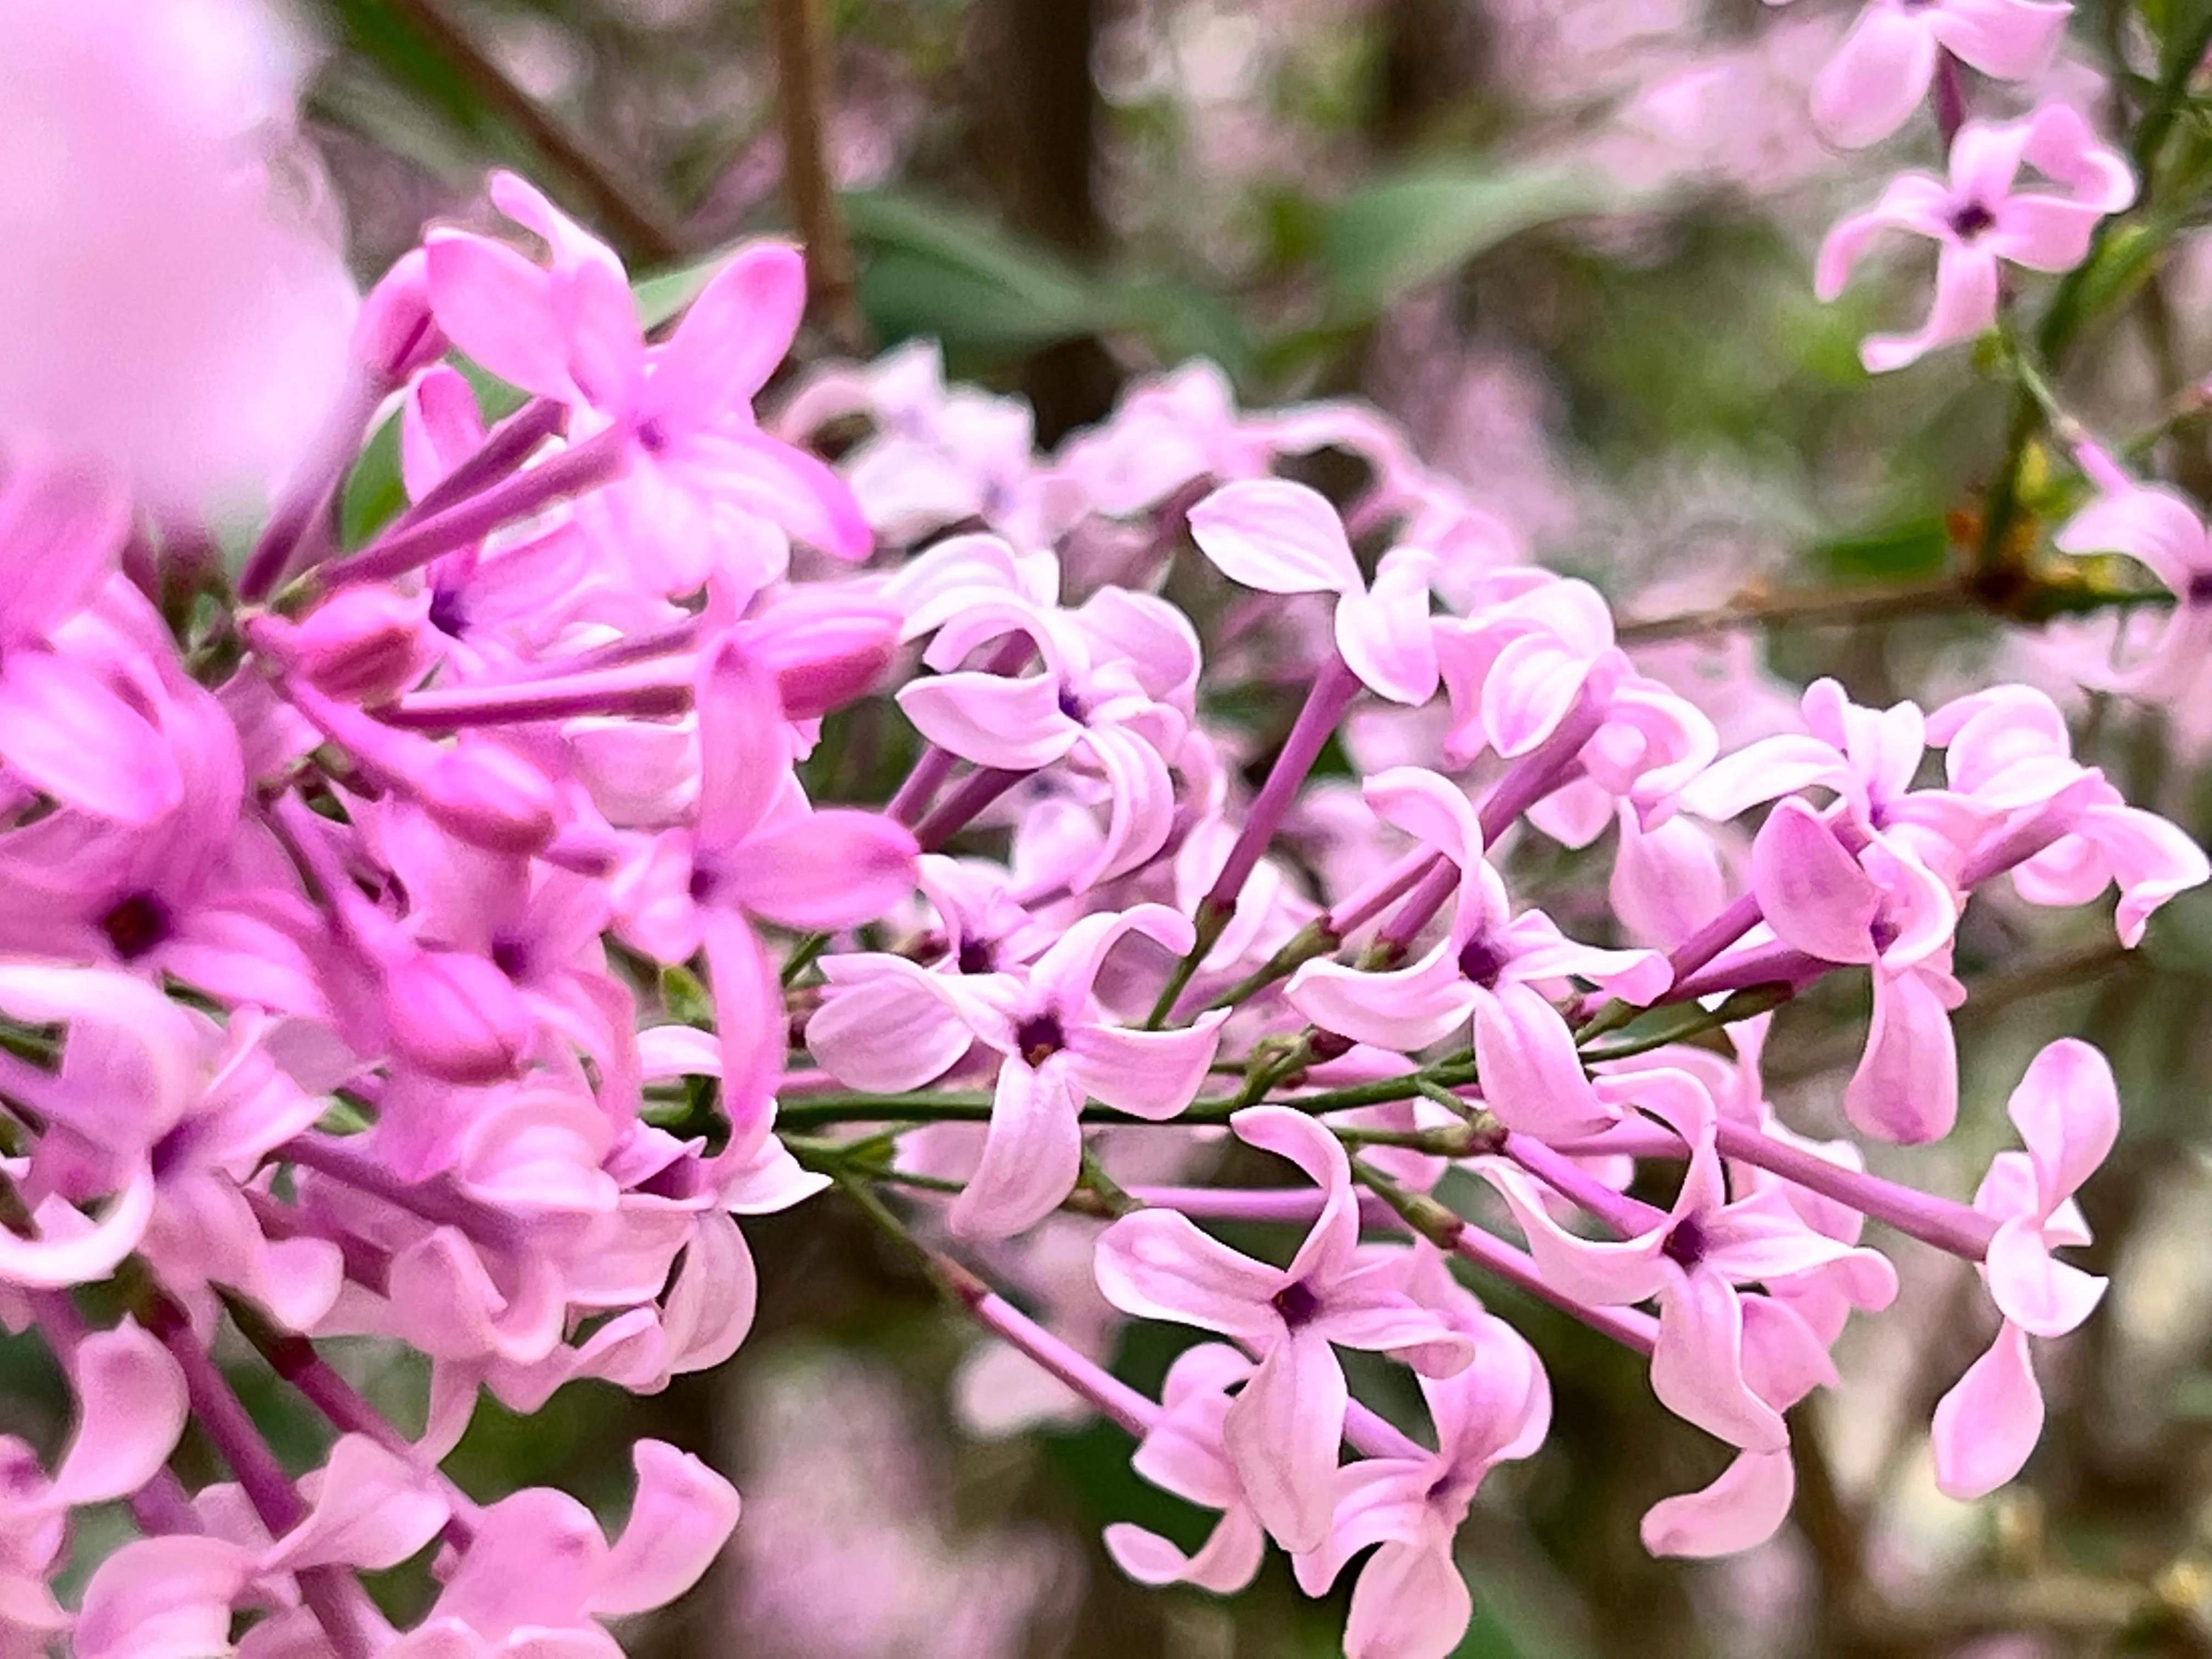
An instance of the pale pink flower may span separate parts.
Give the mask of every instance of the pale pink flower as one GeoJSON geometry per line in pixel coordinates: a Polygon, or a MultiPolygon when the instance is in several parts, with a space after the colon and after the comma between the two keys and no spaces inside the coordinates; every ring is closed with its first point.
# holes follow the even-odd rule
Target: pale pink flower
{"type": "Polygon", "coordinates": [[[1972,337],[1996,323],[2002,261],[2049,273],[2070,270],[2085,258],[2098,220],[2127,207],[2135,197],[2135,181],[2123,156],[2099,143],[2078,111],[2055,103],[2015,122],[1967,122],[1952,144],[1948,182],[1918,172],[1894,178],[1874,207],[1841,221],[1831,230],[1820,252],[1814,289],[1823,301],[1839,296],[1863,250],[1885,229],[1901,229],[1933,240],[1939,246],[1933,309],[1921,328],[1910,335],[1872,335],[1862,345],[1862,360],[1872,373],[1901,368],[1933,349],[1972,337]],[[2064,193],[2019,190],[2015,179],[2023,163],[2057,185],[2064,193]]]}
{"type": "Polygon", "coordinates": [[[1952,1497],[1977,1498],[2008,1481],[2025,1463],[2040,1434],[2045,1408],[2029,1361],[2028,1337],[2060,1337],[2083,1323],[2101,1297],[2106,1281],[2054,1258],[2052,1249],[2088,1244],[2092,1237],[2072,1196],[2107,1156],[2118,1135],[2119,1105],[2110,1066],[2099,1051],[2075,1039],[2060,1039],[2041,1049],[2008,1103],[2008,1112],[2027,1150],[1998,1153],[1975,1197],[1975,1208],[2001,1223],[1989,1246],[1982,1276],[2002,1319],[1996,1341],[1936,1407],[1934,1430],[1938,1484],[1952,1497]]]}
{"type": "Polygon", "coordinates": [[[1334,1345],[1391,1353],[1425,1372],[1449,1376],[1469,1363],[1468,1340],[1409,1295],[1404,1285],[1413,1257],[1407,1251],[1362,1252],[1358,1208],[1344,1148],[1324,1126],[1288,1108],[1255,1107],[1237,1113],[1231,1125],[1240,1139],[1291,1160],[1323,1189],[1323,1209],[1288,1267],[1278,1268],[1229,1249],[1174,1210],[1145,1209],[1117,1220],[1098,1241],[1097,1271],[1101,1290],[1123,1312],[1194,1326],[1234,1338],[1258,1352],[1261,1362],[1224,1417],[1224,1445],[1252,1510],[1277,1540],[1295,1552],[1318,1547],[1328,1534],[1347,1393],[1334,1345]]]}
{"type": "MultiPolygon", "coordinates": [[[[1765,1316],[1747,1316],[1755,1301],[1738,1287],[1809,1272],[1837,1261],[1873,1254],[1809,1228],[1791,1206],[1771,1189],[1731,1200],[1711,1137],[1714,1104],[1705,1086],[1687,1073],[1652,1070],[1620,1079],[1617,1090],[1675,1128],[1690,1148],[1690,1163],[1672,1208],[1621,1239],[1595,1242],[1562,1228],[1534,1178],[1507,1158],[1485,1158],[1476,1167],[1507,1201],[1548,1282],[1571,1296],[1599,1305],[1626,1305],[1656,1298],[1660,1314],[1659,1337],[1650,1365],[1653,1391],[1669,1410],[1735,1446],[1755,1453],[1779,1453],[1789,1440],[1782,1417],[1752,1380],[1775,1357],[1760,1352],[1765,1316]]],[[[1796,1345],[1796,1331],[1770,1329],[1765,1335],[1796,1345]]]]}
{"type": "Polygon", "coordinates": [[[1653,951],[1596,949],[1567,939],[1541,911],[1514,912],[1502,880],[1485,858],[1480,824],[1463,793],[1437,774],[1407,767],[1368,780],[1364,793],[1375,813],[1450,859],[1462,875],[1448,936],[1422,958],[1403,969],[1370,972],[1320,960],[1302,966],[1285,989],[1285,1000],[1323,1030],[1408,1054],[1438,1042],[1472,1019],[1474,1050],[1487,1105],[1507,1125],[1546,1137],[1595,1133],[1618,1116],[1592,1092],[1564,1019],[1540,988],[1581,975],[1632,1001],[1647,1001],[1668,988],[1667,961],[1653,951]]]}
{"type": "Polygon", "coordinates": [[[1296,1559],[1298,1583],[1309,1595],[1322,1595],[1353,1557],[1371,1545],[1378,1546],[1360,1569],[1351,1598],[1343,1648],[1351,1659],[1444,1659],[1458,1649],[1472,1613],[1472,1598],[1455,1559],[1454,1543],[1484,1478],[1497,1463],[1528,1457],[1540,1445],[1551,1422],[1549,1382],[1534,1351],[1510,1325],[1476,1310],[1453,1320],[1473,1344],[1473,1358],[1455,1375],[1418,1379],[1439,1443],[1436,1450],[1416,1457],[1370,1458],[1335,1471],[1333,1520],[1325,1542],[1296,1559]]]}
{"type": "Polygon", "coordinates": [[[1190,533],[1207,558],[1231,580],[1267,593],[1334,593],[1334,639],[1340,658],[1370,690],[1392,702],[1417,706],[1432,696],[1438,683],[1437,650],[1430,617],[1430,587],[1437,560],[1425,550],[1402,545],[1385,555],[1370,585],[1359,570],[1342,521],[1324,497],[1306,486],[1273,478],[1228,484],[1191,508],[1190,533]]]}
{"type": "Polygon", "coordinates": [[[1245,1497],[1227,1445],[1226,1420],[1233,1405],[1230,1389],[1249,1384],[1255,1369],[1252,1360],[1226,1344],[1202,1343],[1184,1351],[1170,1367],[1163,1386],[1160,1415],[1132,1457],[1132,1468],[1148,1482],[1188,1502],[1219,1512],[1219,1518],[1201,1548],[1188,1557],[1168,1540],[1130,1522],[1116,1522],[1105,1528],[1104,1543],[1117,1565],[1132,1578],[1148,1586],[1187,1583],[1224,1595],[1241,1590],[1257,1575],[1264,1554],[1267,1534],[1245,1497]]]}
{"type": "Polygon", "coordinates": [[[1993,79],[2017,81],[2034,76],[2051,61],[2073,9],[2065,0],[1871,0],[1814,82],[1812,91],[1813,119],[1828,138],[1849,149],[1870,145],[1898,131],[1927,97],[1942,56],[1947,52],[1993,79]]]}

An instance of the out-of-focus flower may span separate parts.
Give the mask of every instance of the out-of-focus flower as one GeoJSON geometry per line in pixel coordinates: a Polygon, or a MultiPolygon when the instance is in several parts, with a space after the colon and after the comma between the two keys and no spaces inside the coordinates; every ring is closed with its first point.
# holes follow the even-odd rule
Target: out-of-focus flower
{"type": "Polygon", "coordinates": [[[157,511],[185,516],[244,506],[273,490],[299,457],[344,380],[356,301],[313,162],[293,130],[294,100],[309,61],[302,41],[258,0],[23,0],[0,15],[0,124],[10,137],[0,161],[0,448],[16,457],[53,455],[109,469],[157,511]]]}

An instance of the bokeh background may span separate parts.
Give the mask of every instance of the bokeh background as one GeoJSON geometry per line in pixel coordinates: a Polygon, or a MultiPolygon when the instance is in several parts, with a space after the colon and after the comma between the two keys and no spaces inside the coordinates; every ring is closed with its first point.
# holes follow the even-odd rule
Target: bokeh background
{"type": "MultiPolygon", "coordinates": [[[[1911,270],[1823,307],[1811,296],[1811,252],[1823,228],[1916,154],[1909,138],[1867,157],[1832,151],[1805,119],[1806,89],[1856,4],[1681,0],[838,0],[821,9],[822,155],[852,253],[853,289],[823,304],[800,360],[933,337],[952,373],[1029,398],[1043,445],[1104,415],[1127,386],[1195,356],[1211,360],[1248,404],[1356,394],[1381,405],[1555,566],[1595,580],[1632,620],[1774,593],[1936,582],[1975,539],[2014,393],[1964,355],[1871,381],[1855,355],[1871,319],[1911,303],[1911,270]]],[[[1715,1473],[1717,1448],[1656,1407],[1637,1364],[1553,1314],[1498,1293],[1550,1364],[1559,1411],[1544,1453],[1494,1474],[1462,1547],[1479,1609],[1462,1654],[1538,1658],[2204,1652],[2212,1581],[2212,902],[2173,904],[2130,957],[2094,915],[2059,925],[1978,904],[1960,933],[1965,1112],[1954,1139],[1888,1168],[1962,1195],[2008,1136],[2002,1101],[2040,1042],[2071,1032],[2112,1054],[2128,1114],[2121,1147],[2081,1199],[2113,1290],[2100,1317],[2041,1356],[2052,1420],[2025,1480],[1978,1506],[1936,1495],[1924,1443],[1929,1411],[1989,1336],[1967,1271],[1907,1246],[1899,1310],[1846,1336],[1844,1383],[1798,1422],[1799,1507],[1772,1545],[1717,1565],[1653,1563],[1636,1542],[1642,1509],[1715,1473]]],[[[747,1505],[729,1560],[680,1605],[629,1639],[648,1659],[994,1659],[1032,1655],[1218,1659],[1334,1653],[1343,1608],[1299,1601],[1279,1560],[1235,1601],[1139,1590],[1110,1568],[1097,1534],[1121,1517],[1187,1537],[1198,1517],[1138,1483],[1110,1427],[1012,1426],[1035,1394],[860,1223],[822,1202],[748,1227],[763,1278],[759,1325],[733,1364],[643,1401],[586,1382],[526,1420],[487,1402],[451,1469],[477,1492],[550,1481],[618,1504],[638,1435],[700,1449],[736,1480],[747,1505]]],[[[377,273],[435,216],[482,223],[487,167],[524,169],[642,270],[678,273],[749,234],[793,229],[776,30],[792,9],[748,0],[323,0],[300,11],[322,52],[308,112],[360,273],[377,273]]],[[[1787,626],[1667,645],[1677,671],[1752,687],[1731,735],[1752,735],[1814,675],[1837,673],[1863,702],[1939,698],[1990,674],[2061,687],[2099,639],[2090,623],[2020,628],[1967,605],[1846,625],[1787,626]]],[[[2069,364],[2069,392],[2091,416],[2185,398],[2212,367],[2212,240],[2189,228],[2069,364]]],[[[2093,699],[2078,738],[2134,800],[2211,830],[2212,697],[2159,708],[2093,699]]],[[[1782,1011],[1769,1050],[1773,1097],[1797,1128],[1829,1128],[1864,1025],[1863,989],[1838,986],[1782,1011]]],[[[2106,122],[2180,10],[2083,1],[2063,56],[2031,95],[2072,99],[2106,122]]],[[[66,1405],[56,1376],[11,1344],[5,1426],[52,1432],[66,1405]]],[[[1556,854],[1517,869],[1522,891],[1571,909],[1603,868],[1556,854]]],[[[2201,494],[2212,480],[2204,425],[2185,416],[2159,458],[2201,494]]],[[[278,1433],[313,1434],[271,1378],[240,1371],[278,1433]]],[[[1133,1381],[1155,1382],[1172,1350],[1141,1333],[1119,1362],[1133,1381]]],[[[419,1379],[377,1379],[404,1421],[419,1379]]],[[[2186,145],[2212,155],[2192,101],[2186,145]]]]}

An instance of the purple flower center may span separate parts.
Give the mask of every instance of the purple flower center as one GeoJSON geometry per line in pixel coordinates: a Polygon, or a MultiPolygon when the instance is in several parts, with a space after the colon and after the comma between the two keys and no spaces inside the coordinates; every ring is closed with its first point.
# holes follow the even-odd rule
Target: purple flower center
{"type": "Polygon", "coordinates": [[[491,963],[510,979],[520,980],[526,975],[529,963],[529,953],[525,942],[507,937],[494,939],[489,953],[491,963]]]}
{"type": "Polygon", "coordinates": [[[1996,219],[1990,209],[1978,201],[1970,201],[1954,210],[1950,220],[1950,225],[1955,234],[1964,241],[1972,241],[1995,224],[1996,219]]]}
{"type": "Polygon", "coordinates": [[[1708,1244],[1701,1223],[1693,1216],[1686,1218],[1674,1226],[1662,1249],[1662,1254],[1685,1268],[1694,1268],[1703,1259],[1708,1244]]]}
{"type": "Polygon", "coordinates": [[[1079,724],[1085,720],[1087,712],[1082,701],[1063,684],[1057,692],[1057,705],[1060,712],[1066,717],[1079,724]]]}
{"type": "Polygon", "coordinates": [[[1291,1330],[1296,1330],[1310,1322],[1320,1310],[1320,1304],[1316,1296],[1302,1280],[1287,1285],[1271,1297],[1271,1304],[1291,1330]]]}
{"type": "Polygon", "coordinates": [[[1465,945],[1459,953],[1458,965],[1463,977],[1487,989],[1494,989],[1499,976],[1510,959],[1486,934],[1478,934],[1465,945]]]}
{"type": "Polygon", "coordinates": [[[1024,1060],[1032,1067],[1039,1066],[1065,1047],[1065,1032],[1057,1013],[1048,1011],[1023,1020],[1016,1026],[1015,1039],[1017,1051],[1024,1060]]]}
{"type": "Polygon", "coordinates": [[[467,625],[461,592],[456,588],[440,586],[434,589],[427,618],[434,628],[448,636],[458,637],[467,625]]]}
{"type": "Polygon", "coordinates": [[[100,924],[118,955],[126,961],[135,961],[164,943],[173,932],[173,920],[167,905],[156,895],[142,891],[125,896],[100,919],[100,924]]]}
{"type": "Polygon", "coordinates": [[[706,864],[696,863],[688,883],[687,892],[695,903],[708,903],[719,884],[719,874],[706,864]]]}
{"type": "Polygon", "coordinates": [[[2212,570],[2204,570],[2193,574],[2185,591],[2184,597],[2185,603],[2193,605],[2212,605],[2212,570]]]}
{"type": "Polygon", "coordinates": [[[957,951],[956,960],[959,972],[964,975],[977,975],[993,972],[995,968],[995,948],[992,941],[980,939],[963,939],[957,951]]]}

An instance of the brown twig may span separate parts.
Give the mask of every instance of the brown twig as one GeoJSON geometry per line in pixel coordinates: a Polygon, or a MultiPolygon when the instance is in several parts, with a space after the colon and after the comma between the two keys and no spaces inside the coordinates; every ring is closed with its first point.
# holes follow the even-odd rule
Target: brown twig
{"type": "Polygon", "coordinates": [[[1723,632],[1791,626],[1847,625],[1980,609],[2020,621],[2043,621],[2059,615],[2171,602],[2171,595],[2160,591],[2107,591],[2075,581],[2023,578],[1996,586],[1969,574],[1935,581],[1851,590],[1745,597],[1718,606],[1620,623],[1615,635],[1622,644],[1648,643],[1723,632]]]}
{"type": "Polygon", "coordinates": [[[785,191],[792,216],[805,245],[809,288],[817,316],[840,350],[856,356],[866,349],[866,326],[857,304],[854,258],[838,204],[827,155],[830,46],[822,0],[774,0],[778,102],[783,136],[785,191]]]}
{"type": "Polygon", "coordinates": [[[541,107],[430,0],[386,0],[387,6],[446,59],[495,117],[518,134],[564,176],[599,228],[609,234],[628,258],[648,263],[665,263],[678,258],[684,249],[666,218],[641,183],[619,174],[541,107]]]}

